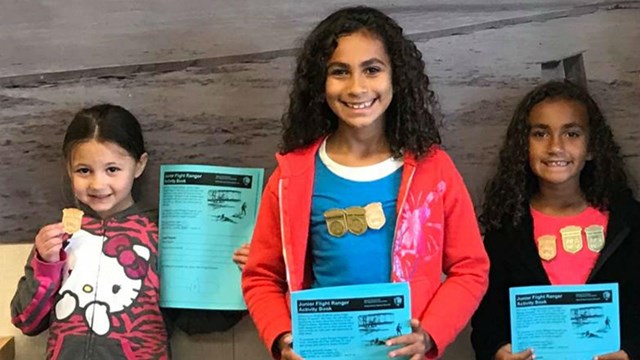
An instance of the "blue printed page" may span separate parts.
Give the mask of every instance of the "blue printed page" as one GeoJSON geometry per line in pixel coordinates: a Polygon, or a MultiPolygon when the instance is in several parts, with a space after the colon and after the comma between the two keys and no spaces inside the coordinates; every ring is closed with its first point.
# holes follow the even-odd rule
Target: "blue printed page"
{"type": "Polygon", "coordinates": [[[232,260],[233,251],[244,243],[249,242],[253,231],[262,190],[264,169],[237,168],[201,165],[162,165],[160,177],[159,216],[159,247],[161,286],[161,306],[183,308],[237,310],[246,309],[240,287],[241,273],[232,260]]]}
{"type": "Polygon", "coordinates": [[[590,360],[599,355],[620,350],[620,333],[618,283],[607,284],[598,284],[567,286],[540,286],[510,288],[510,309],[512,345],[514,353],[533,348],[537,360],[590,360]]]}
{"type": "Polygon", "coordinates": [[[410,323],[411,316],[410,291],[407,283],[385,283],[322,288],[300,291],[291,293],[291,302],[294,350],[306,360],[388,359],[388,353],[396,347],[386,347],[385,340],[411,332],[410,323]]]}

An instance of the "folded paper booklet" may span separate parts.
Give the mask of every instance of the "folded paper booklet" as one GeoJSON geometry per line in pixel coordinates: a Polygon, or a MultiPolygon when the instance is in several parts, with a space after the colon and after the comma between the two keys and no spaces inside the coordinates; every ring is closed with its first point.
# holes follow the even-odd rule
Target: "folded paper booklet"
{"type": "MultiPolygon", "coordinates": [[[[410,321],[411,317],[410,291],[407,283],[383,283],[362,285],[331,287],[291,292],[291,305],[294,351],[306,360],[330,359],[335,360],[358,359],[388,359],[388,353],[397,347],[388,347],[385,343],[388,339],[405,334],[411,333],[410,321]]],[[[407,359],[401,356],[396,359],[407,359]]]]}
{"type": "Polygon", "coordinates": [[[160,177],[159,212],[159,264],[161,280],[161,306],[166,307],[231,310],[246,309],[240,288],[241,272],[232,260],[233,251],[250,240],[253,231],[262,190],[264,170],[260,169],[226,167],[202,165],[162,165],[160,177]]]}
{"type": "Polygon", "coordinates": [[[559,286],[542,286],[516,287],[510,289],[510,309],[512,346],[514,354],[532,347],[537,360],[591,360],[596,356],[620,350],[620,333],[618,283],[602,284],[559,286]]]}

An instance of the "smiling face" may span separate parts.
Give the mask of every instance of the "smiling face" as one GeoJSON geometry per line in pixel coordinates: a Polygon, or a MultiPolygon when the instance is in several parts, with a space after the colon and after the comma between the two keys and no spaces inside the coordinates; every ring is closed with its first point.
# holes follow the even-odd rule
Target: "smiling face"
{"type": "Polygon", "coordinates": [[[328,105],[340,120],[340,127],[344,126],[354,129],[362,129],[374,126],[384,130],[384,114],[392,100],[393,95],[392,80],[392,70],[389,57],[381,40],[377,37],[364,30],[339,37],[337,46],[327,65],[327,75],[325,89],[326,100],[328,105]]]}
{"type": "Polygon", "coordinates": [[[540,187],[561,185],[570,187],[575,190],[580,188],[580,173],[584,167],[586,161],[591,159],[588,150],[589,128],[587,111],[583,105],[575,101],[562,99],[548,99],[534,106],[529,115],[530,132],[529,137],[529,161],[532,171],[538,178],[540,187]]]}
{"type": "Polygon", "coordinates": [[[137,161],[123,148],[114,143],[92,140],[76,144],[72,151],[69,164],[69,174],[74,194],[79,201],[93,209],[100,217],[105,218],[126,209],[134,203],[131,193],[134,180],[142,174],[146,164],[147,157],[146,153],[137,161]]]}

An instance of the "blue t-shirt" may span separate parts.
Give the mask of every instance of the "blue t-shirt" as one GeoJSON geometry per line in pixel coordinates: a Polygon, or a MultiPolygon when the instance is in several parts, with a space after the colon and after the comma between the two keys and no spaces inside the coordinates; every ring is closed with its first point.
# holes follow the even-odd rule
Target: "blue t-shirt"
{"type": "Polygon", "coordinates": [[[362,167],[347,167],[336,163],[327,157],[323,143],[316,158],[314,184],[311,209],[310,240],[312,255],[312,269],[314,277],[312,288],[345,285],[390,282],[391,250],[396,222],[396,202],[402,174],[401,167],[403,162],[392,159],[374,165],[362,167]],[[344,209],[355,206],[362,207],[375,202],[381,202],[386,222],[379,230],[368,228],[365,233],[358,235],[348,232],[340,238],[329,234],[324,214],[329,209],[344,209]]]}

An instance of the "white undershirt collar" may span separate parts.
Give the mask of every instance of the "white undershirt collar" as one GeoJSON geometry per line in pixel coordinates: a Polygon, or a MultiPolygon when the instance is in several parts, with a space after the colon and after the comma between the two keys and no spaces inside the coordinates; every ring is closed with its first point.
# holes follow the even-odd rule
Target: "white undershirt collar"
{"type": "Polygon", "coordinates": [[[338,176],[348,180],[361,182],[374,181],[381,179],[393,173],[403,165],[403,160],[391,157],[379,163],[365,166],[355,167],[342,165],[332,160],[326,152],[326,144],[327,138],[322,143],[318,152],[320,159],[331,172],[338,176]]]}

